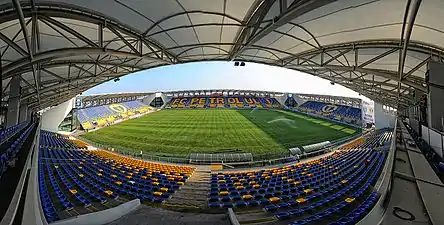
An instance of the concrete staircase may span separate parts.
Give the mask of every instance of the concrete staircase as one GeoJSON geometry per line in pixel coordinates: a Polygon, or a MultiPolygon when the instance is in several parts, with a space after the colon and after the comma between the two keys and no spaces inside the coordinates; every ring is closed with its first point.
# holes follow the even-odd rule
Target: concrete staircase
{"type": "Polygon", "coordinates": [[[168,201],[167,199],[167,204],[179,206],[198,208],[202,209],[206,207],[207,197],[209,193],[210,189],[210,184],[211,172],[209,167],[198,167],[193,174],[181,188],[174,194],[172,196],[168,201]]]}

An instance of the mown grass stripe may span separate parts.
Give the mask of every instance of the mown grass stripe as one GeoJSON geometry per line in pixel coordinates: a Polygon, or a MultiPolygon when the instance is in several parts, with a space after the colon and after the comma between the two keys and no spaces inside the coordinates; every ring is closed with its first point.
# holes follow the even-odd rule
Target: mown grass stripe
{"type": "MultiPolygon", "coordinates": [[[[279,110],[254,110],[246,109],[242,110],[228,109],[201,109],[175,110],[164,110],[135,119],[130,120],[83,135],[86,139],[115,148],[155,153],[163,153],[183,155],[187,155],[191,152],[222,152],[226,151],[249,152],[261,154],[279,151],[287,151],[288,147],[300,146],[328,140],[334,140],[349,135],[352,129],[342,132],[337,131],[339,125],[325,126],[325,124],[334,124],[321,119],[314,119],[301,114],[279,110]]],[[[340,129],[345,128],[340,125],[340,129]]]]}

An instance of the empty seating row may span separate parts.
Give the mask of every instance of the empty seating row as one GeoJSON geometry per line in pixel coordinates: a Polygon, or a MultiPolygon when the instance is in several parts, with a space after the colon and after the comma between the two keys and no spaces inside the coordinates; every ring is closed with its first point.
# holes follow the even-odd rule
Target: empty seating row
{"type": "Polygon", "coordinates": [[[356,125],[361,125],[362,121],[361,116],[362,118],[362,109],[356,108],[350,106],[331,104],[322,102],[312,101],[307,101],[300,105],[298,109],[303,112],[319,115],[330,119],[356,125]]]}
{"type": "MultiPolygon", "coordinates": [[[[381,152],[373,151],[374,158],[369,162],[354,169],[354,171],[344,179],[344,184],[336,184],[328,189],[329,194],[321,193],[315,197],[320,197],[316,199],[311,198],[309,203],[305,206],[299,207],[295,210],[290,210],[279,212],[275,214],[278,219],[287,219],[294,215],[297,220],[291,224],[296,225],[316,223],[322,221],[330,221],[333,219],[337,218],[355,208],[357,203],[362,201],[372,194],[371,186],[375,183],[383,164],[385,157],[385,152],[381,152]]],[[[350,224],[354,224],[365,214],[363,212],[349,219],[350,224]]],[[[286,209],[282,204],[277,207],[286,209]]]]}
{"type": "Polygon", "coordinates": [[[352,166],[352,163],[360,159],[361,164],[364,159],[360,158],[356,158],[359,152],[357,151],[342,151],[328,157],[313,162],[280,168],[269,171],[265,170],[257,173],[250,173],[245,176],[243,175],[225,176],[218,175],[217,179],[212,178],[212,190],[210,194],[210,202],[217,202],[216,200],[225,207],[230,204],[224,204],[224,202],[234,202],[235,206],[239,204],[237,201],[241,201],[253,199],[259,200],[261,204],[269,204],[272,197],[278,197],[286,199],[290,197],[295,198],[305,196],[311,192],[321,190],[341,181],[345,172],[349,172],[352,166]]]}
{"type": "Polygon", "coordinates": [[[235,96],[196,96],[194,97],[175,97],[171,99],[167,105],[172,108],[280,108],[281,104],[275,98],[269,97],[257,97],[235,96]]]}
{"type": "Polygon", "coordinates": [[[60,219],[63,213],[79,212],[81,208],[85,208],[89,211],[96,211],[101,208],[108,208],[110,202],[123,202],[137,198],[144,202],[162,203],[178,190],[184,184],[193,171],[193,167],[185,167],[146,162],[129,158],[99,150],[90,151],[74,148],[70,145],[60,144],[62,136],[42,131],[41,142],[47,145],[40,145],[39,160],[39,179],[40,197],[47,221],[52,222],[60,219]],[[54,143],[53,147],[47,143],[54,143]]]}
{"type": "Polygon", "coordinates": [[[356,140],[341,147],[341,149],[346,149],[363,148],[376,147],[380,147],[385,145],[388,144],[390,139],[392,135],[392,132],[388,130],[384,129],[376,131],[365,137],[362,137],[356,140]]]}
{"type": "Polygon", "coordinates": [[[43,146],[51,148],[62,148],[73,149],[80,148],[80,146],[79,146],[69,139],[69,138],[70,137],[59,134],[42,130],[40,134],[40,146],[43,146]]]}
{"type": "Polygon", "coordinates": [[[79,121],[85,129],[91,129],[95,126],[94,124],[101,126],[105,125],[114,121],[118,118],[122,117],[123,118],[133,115],[139,112],[143,113],[153,109],[153,108],[139,101],[135,100],[134,101],[126,102],[115,104],[96,106],[81,109],[77,111],[77,117],[79,121]]]}
{"type": "Polygon", "coordinates": [[[3,143],[2,149],[6,149],[0,153],[0,178],[2,177],[4,173],[8,170],[9,167],[14,167],[17,159],[17,156],[19,152],[22,148],[22,146],[27,139],[33,128],[34,128],[35,124],[27,122],[28,123],[23,123],[20,127],[24,126],[23,130],[22,128],[17,130],[18,132],[23,131],[18,135],[16,139],[12,140],[10,137],[5,143],[3,143]]]}
{"type": "Polygon", "coordinates": [[[208,207],[213,208],[225,207],[238,209],[247,208],[262,208],[266,216],[273,216],[280,220],[293,220],[293,225],[316,224],[326,224],[331,221],[338,221],[331,224],[354,224],[358,221],[369,211],[379,197],[372,189],[383,167],[387,152],[387,148],[377,148],[388,144],[392,135],[391,130],[380,130],[372,134],[353,148],[338,150],[331,155],[305,163],[290,165],[278,168],[253,171],[216,173],[212,174],[211,181],[211,191],[208,197],[208,207]]]}
{"type": "Polygon", "coordinates": [[[9,138],[29,125],[29,122],[23,122],[18,124],[7,128],[2,130],[0,130],[0,143],[3,143],[9,138]]]}

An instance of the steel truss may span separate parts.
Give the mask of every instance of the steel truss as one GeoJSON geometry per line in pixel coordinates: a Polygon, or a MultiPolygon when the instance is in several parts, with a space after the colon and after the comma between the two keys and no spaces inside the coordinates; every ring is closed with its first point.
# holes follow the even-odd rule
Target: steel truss
{"type": "MultiPolygon", "coordinates": [[[[12,0],[11,5],[0,10],[0,24],[17,19],[22,29],[14,36],[6,36],[0,32],[0,40],[7,44],[7,48],[15,50],[21,58],[12,61],[2,60],[2,79],[6,80],[14,76],[23,76],[32,73],[33,81],[23,79],[25,84],[22,88],[22,99],[27,100],[34,109],[43,108],[60,103],[96,85],[136,71],[177,63],[208,60],[237,60],[250,61],[284,67],[308,73],[345,86],[381,103],[394,107],[404,107],[410,104],[410,95],[413,90],[426,91],[425,79],[416,75],[430,60],[441,61],[444,50],[435,46],[413,42],[406,38],[398,40],[366,40],[335,45],[322,46],[313,34],[303,27],[291,22],[296,17],[333,1],[294,1],[289,6],[285,0],[257,1],[241,21],[222,13],[199,11],[186,12],[215,15],[230,18],[239,23],[229,24],[240,28],[233,42],[228,43],[216,42],[172,46],[167,48],[154,40],[151,36],[172,30],[198,26],[225,25],[221,23],[199,24],[175,27],[149,33],[156,25],[163,21],[185,14],[181,13],[168,16],[157,22],[146,30],[139,32],[112,19],[84,9],[74,9],[62,4],[57,6],[45,2],[35,5],[34,1],[26,2],[12,0]],[[273,32],[288,36],[311,47],[311,50],[295,54],[284,50],[258,45],[257,41],[273,32]],[[41,36],[39,24],[44,24],[66,40],[70,46],[48,50],[41,50],[41,36]],[[95,24],[96,39],[92,39],[56,19],[65,18],[95,24]],[[297,26],[312,37],[314,44],[276,30],[285,23],[297,26]],[[187,53],[196,48],[218,48],[222,54],[196,58],[203,55],[191,55],[187,53]],[[378,63],[395,55],[400,59],[396,69],[392,70],[378,68],[378,63]],[[423,56],[416,65],[405,67],[405,59],[411,52],[423,56]],[[279,4],[280,14],[270,21],[263,20],[273,4],[279,4]],[[272,59],[246,53],[250,48],[269,53],[275,58],[272,59]],[[25,38],[26,50],[15,42],[20,32],[25,38]],[[111,40],[104,40],[104,32],[115,35],[111,40]],[[377,53],[368,58],[368,50],[382,50],[377,53]],[[230,46],[230,51],[224,50],[219,46],[230,46]],[[31,29],[24,29],[29,25],[31,29]]],[[[405,28],[408,34],[411,26],[405,28]]],[[[5,92],[3,97],[10,94],[5,92]]],[[[9,89],[7,84],[4,90],[9,89]]]]}

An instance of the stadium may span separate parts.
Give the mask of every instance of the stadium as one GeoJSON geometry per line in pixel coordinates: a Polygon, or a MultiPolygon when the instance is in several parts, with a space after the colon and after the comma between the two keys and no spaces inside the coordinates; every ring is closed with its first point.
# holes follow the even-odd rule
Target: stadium
{"type": "MultiPolygon", "coordinates": [[[[137,224],[268,225],[339,225],[444,224],[441,204],[444,200],[444,111],[442,100],[444,93],[444,44],[441,39],[444,26],[439,22],[444,4],[437,0],[374,1],[216,0],[212,1],[186,0],[144,1],[115,0],[104,1],[0,0],[0,72],[1,76],[0,137],[0,225],[126,225],[137,224]],[[321,78],[350,89],[369,99],[311,93],[223,88],[182,89],[150,92],[118,92],[103,94],[82,94],[94,87],[111,82],[119,86],[120,78],[138,72],[209,61],[221,61],[235,68],[246,68],[253,63],[290,69],[321,78]]],[[[160,77],[151,77],[151,85],[160,85],[160,77]]],[[[273,73],[267,79],[277,79],[273,73]]],[[[232,82],[243,84],[240,78],[232,82]]]]}

